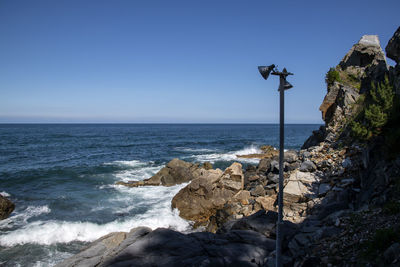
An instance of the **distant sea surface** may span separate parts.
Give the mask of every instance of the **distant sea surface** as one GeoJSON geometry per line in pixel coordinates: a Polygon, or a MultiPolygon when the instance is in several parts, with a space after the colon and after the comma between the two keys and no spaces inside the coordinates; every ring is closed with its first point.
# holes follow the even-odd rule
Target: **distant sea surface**
{"type": "MultiPolygon", "coordinates": [[[[16,205],[16,209],[8,219],[0,221],[0,266],[52,266],[78,252],[91,241],[111,232],[126,231],[138,226],[147,226],[152,228],[167,227],[184,232],[190,229],[189,223],[178,216],[178,212],[170,209],[171,198],[186,184],[170,187],[153,187],[131,188],[114,185],[118,181],[141,180],[152,176],[174,157],[191,162],[212,162],[215,167],[224,168],[236,160],[245,164],[258,164],[257,160],[235,158],[239,154],[258,153],[260,145],[267,144],[278,147],[279,143],[279,125],[273,124],[95,124],[0,124],[0,193],[13,201],[16,205]]],[[[299,149],[312,131],[318,129],[319,125],[286,125],[285,149],[299,149]]]]}

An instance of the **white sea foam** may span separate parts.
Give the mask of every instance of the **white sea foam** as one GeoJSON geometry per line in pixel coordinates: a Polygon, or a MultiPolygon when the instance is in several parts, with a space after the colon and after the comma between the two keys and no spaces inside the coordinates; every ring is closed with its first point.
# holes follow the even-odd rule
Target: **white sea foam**
{"type": "Polygon", "coordinates": [[[0,229],[2,229],[12,227],[16,225],[22,225],[26,224],[28,219],[44,214],[47,214],[51,212],[51,209],[46,205],[44,206],[29,206],[24,210],[20,212],[15,212],[8,218],[1,221],[0,222],[0,229]]]}
{"type": "Polygon", "coordinates": [[[4,197],[10,197],[10,194],[4,191],[2,191],[1,193],[0,191],[0,195],[2,195],[4,197]]]}
{"type": "Polygon", "coordinates": [[[142,180],[148,178],[149,178],[159,171],[163,166],[148,166],[144,167],[133,169],[126,170],[118,172],[115,175],[116,178],[125,182],[132,180],[142,180]]]}
{"type": "Polygon", "coordinates": [[[225,153],[214,153],[208,154],[194,155],[191,157],[195,158],[195,161],[204,162],[209,162],[214,163],[217,161],[236,161],[254,164],[258,164],[259,160],[260,159],[250,159],[237,157],[237,155],[244,155],[262,153],[262,152],[257,146],[253,145],[243,149],[235,151],[233,151],[225,153]]]}
{"type": "Polygon", "coordinates": [[[190,152],[194,153],[199,152],[215,152],[216,150],[216,149],[200,148],[181,147],[175,147],[174,150],[185,152],[190,152]]]}
{"type": "Polygon", "coordinates": [[[133,160],[129,161],[115,161],[108,163],[103,163],[106,165],[116,165],[120,166],[137,167],[141,167],[145,166],[149,163],[153,163],[152,162],[148,162],[148,163],[137,160],[133,160]]]}
{"type": "Polygon", "coordinates": [[[48,248],[47,248],[45,252],[47,254],[43,261],[37,261],[31,266],[36,267],[42,267],[55,266],[55,265],[72,256],[73,255],[72,253],[64,252],[48,248]]]}
{"type": "Polygon", "coordinates": [[[120,219],[104,224],[98,224],[90,222],[73,222],[52,220],[48,221],[38,221],[32,222],[14,231],[4,234],[0,238],[0,245],[5,246],[13,246],[19,244],[34,243],[48,245],[58,243],[67,243],[73,241],[92,241],[102,236],[112,232],[121,231],[128,231],[134,227],[145,226],[152,228],[165,227],[174,229],[180,231],[187,231],[189,228],[189,222],[179,217],[178,210],[171,210],[170,204],[173,196],[186,184],[170,187],[154,187],[132,188],[117,186],[115,188],[120,191],[126,193],[126,200],[132,202],[132,196],[129,199],[129,195],[134,195],[141,200],[133,204],[136,205],[146,204],[152,207],[144,213],[135,215],[126,219],[120,219]]]}

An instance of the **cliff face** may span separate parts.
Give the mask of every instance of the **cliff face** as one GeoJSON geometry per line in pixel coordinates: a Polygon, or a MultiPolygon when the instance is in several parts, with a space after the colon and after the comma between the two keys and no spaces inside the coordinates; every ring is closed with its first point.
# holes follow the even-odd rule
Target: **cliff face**
{"type": "Polygon", "coordinates": [[[378,36],[374,35],[364,35],[349,51],[335,68],[331,68],[326,75],[327,93],[320,107],[322,118],[326,124],[318,130],[314,132],[312,136],[305,142],[302,148],[304,149],[317,145],[321,142],[327,142],[332,143],[337,140],[348,119],[352,117],[357,111],[357,102],[361,95],[366,94],[371,88],[372,83],[378,83],[383,81],[389,70],[384,53],[381,48],[378,36]]]}

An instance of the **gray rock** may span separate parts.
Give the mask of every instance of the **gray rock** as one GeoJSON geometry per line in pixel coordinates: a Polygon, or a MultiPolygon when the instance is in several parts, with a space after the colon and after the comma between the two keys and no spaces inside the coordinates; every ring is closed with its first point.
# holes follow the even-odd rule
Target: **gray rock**
{"type": "Polygon", "coordinates": [[[296,161],[296,162],[291,163],[287,165],[287,171],[292,171],[300,168],[300,163],[296,161]]]}
{"type": "Polygon", "coordinates": [[[355,44],[342,60],[339,65],[344,69],[351,67],[359,67],[361,68],[366,67],[371,64],[378,65],[380,60],[386,63],[386,59],[380,45],[379,39],[377,35],[364,35],[357,44],[355,44]]]}
{"type": "Polygon", "coordinates": [[[251,190],[250,193],[253,196],[263,196],[265,195],[265,191],[263,186],[262,185],[258,185],[254,188],[256,189],[251,190]]]}
{"type": "Polygon", "coordinates": [[[267,181],[268,179],[269,183],[272,183],[277,184],[279,181],[279,175],[277,175],[279,174],[269,173],[267,177],[267,181]]]}
{"type": "Polygon", "coordinates": [[[320,184],[318,192],[318,195],[323,195],[327,193],[331,188],[330,184],[329,184],[324,183],[320,184]]]}
{"type": "Polygon", "coordinates": [[[350,158],[346,158],[342,161],[342,165],[344,168],[348,168],[352,166],[352,162],[350,158]]]}
{"type": "Polygon", "coordinates": [[[257,171],[262,172],[264,173],[269,171],[271,166],[271,159],[269,158],[265,158],[261,159],[257,167],[257,171]]]}
{"type": "Polygon", "coordinates": [[[292,163],[298,160],[298,156],[296,151],[288,151],[284,152],[284,161],[290,163],[292,163]]]}
{"type": "Polygon", "coordinates": [[[228,266],[258,266],[263,264],[265,258],[275,249],[275,241],[270,239],[258,232],[250,230],[233,230],[220,234],[214,234],[206,232],[200,232],[189,234],[184,234],[168,229],[159,228],[153,231],[143,228],[139,228],[126,235],[135,236],[129,240],[127,238],[121,242],[120,237],[115,243],[109,240],[116,236],[121,236],[125,233],[111,234],[94,242],[86,249],[56,266],[62,267],[83,266],[228,266]]]}
{"type": "Polygon", "coordinates": [[[400,244],[398,243],[393,243],[384,253],[384,257],[387,262],[391,263],[396,259],[400,258],[400,244]]]}
{"type": "Polygon", "coordinates": [[[305,161],[301,164],[300,169],[300,171],[305,172],[311,172],[315,171],[317,167],[316,166],[312,161],[305,161]]]}
{"type": "Polygon", "coordinates": [[[270,164],[271,167],[270,168],[271,172],[278,173],[279,173],[279,162],[276,160],[272,160],[270,164]]]}
{"type": "Polygon", "coordinates": [[[399,64],[400,62],[400,26],[396,31],[392,37],[389,41],[385,49],[387,57],[390,58],[399,64]]]}

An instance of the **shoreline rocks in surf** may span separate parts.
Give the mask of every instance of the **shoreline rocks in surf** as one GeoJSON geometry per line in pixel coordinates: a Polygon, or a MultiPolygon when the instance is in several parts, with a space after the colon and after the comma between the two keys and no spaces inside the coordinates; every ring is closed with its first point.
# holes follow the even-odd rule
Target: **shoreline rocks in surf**
{"type": "Polygon", "coordinates": [[[264,145],[260,147],[260,153],[256,153],[241,155],[236,155],[236,157],[240,158],[255,159],[272,158],[278,156],[279,156],[279,151],[275,148],[272,146],[268,145],[264,145]]]}
{"type": "Polygon", "coordinates": [[[15,208],[15,204],[11,201],[5,197],[0,194],[0,220],[6,219],[12,213],[15,208]]]}
{"type": "Polygon", "coordinates": [[[115,184],[122,185],[130,187],[149,186],[172,186],[188,182],[196,178],[200,177],[203,173],[208,171],[212,168],[212,164],[207,162],[200,166],[199,164],[195,164],[188,162],[176,158],[171,160],[167,165],[150,178],[146,179],[142,181],[132,181],[126,182],[120,181],[115,184]]]}

